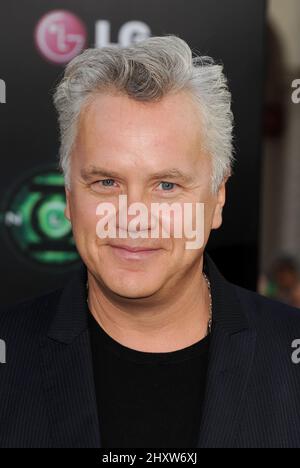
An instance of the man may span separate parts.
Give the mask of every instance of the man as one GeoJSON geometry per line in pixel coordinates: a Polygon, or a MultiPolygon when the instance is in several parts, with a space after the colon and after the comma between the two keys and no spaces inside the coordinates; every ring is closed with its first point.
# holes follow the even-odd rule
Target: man
{"type": "Polygon", "coordinates": [[[82,268],[63,289],[2,311],[0,317],[1,338],[6,342],[6,364],[1,367],[0,404],[0,446],[5,447],[177,447],[300,447],[300,368],[297,364],[297,340],[300,336],[300,312],[227,282],[204,250],[211,231],[221,226],[226,182],[231,173],[232,157],[232,128],[231,99],[221,67],[205,56],[192,59],[191,49],[179,37],[154,37],[130,48],[89,49],[70,62],[55,94],[61,132],[61,166],[65,175],[67,203],[66,216],[71,221],[76,244],[83,262],[82,268]],[[180,236],[176,230],[181,207],[188,216],[184,218],[184,233],[180,236]],[[199,242],[192,248],[188,247],[191,229],[196,223],[199,242]],[[137,206],[149,209],[137,224],[135,216],[137,206]],[[167,208],[176,203],[177,211],[154,212],[157,205],[167,208]],[[120,204],[126,196],[127,208],[120,204]],[[153,235],[158,226],[160,235],[153,235]]]}

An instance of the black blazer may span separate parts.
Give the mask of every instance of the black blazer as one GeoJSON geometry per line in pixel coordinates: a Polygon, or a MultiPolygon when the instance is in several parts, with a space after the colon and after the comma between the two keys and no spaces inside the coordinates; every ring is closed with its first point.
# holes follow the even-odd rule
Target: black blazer
{"type": "MultiPolygon", "coordinates": [[[[211,281],[214,317],[206,395],[202,423],[199,434],[198,447],[231,447],[235,448],[260,447],[300,447],[300,366],[292,361],[292,342],[300,337],[300,310],[289,307],[227,282],[220,273],[209,256],[205,254],[206,267],[211,281]]],[[[98,423],[89,334],[86,317],[86,270],[83,266],[64,288],[16,306],[0,311],[0,339],[5,340],[7,348],[6,364],[0,364],[0,447],[51,447],[84,447],[101,448],[100,428],[98,423]]]]}

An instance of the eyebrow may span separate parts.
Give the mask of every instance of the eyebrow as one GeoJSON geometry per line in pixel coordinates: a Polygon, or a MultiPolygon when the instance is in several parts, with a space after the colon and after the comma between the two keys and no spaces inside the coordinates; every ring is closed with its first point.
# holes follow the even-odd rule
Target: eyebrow
{"type": "MultiPolygon", "coordinates": [[[[176,179],[186,183],[191,183],[195,181],[195,177],[192,175],[181,171],[176,168],[172,168],[167,170],[158,172],[151,174],[150,178],[154,180],[172,180],[176,179]]],[[[121,178],[120,174],[114,171],[109,171],[103,168],[98,167],[94,166],[90,166],[81,170],[81,177],[85,180],[89,180],[95,176],[100,177],[117,178],[121,178]]]]}
{"type": "Polygon", "coordinates": [[[94,166],[90,166],[87,168],[83,168],[80,172],[81,176],[84,180],[88,180],[96,176],[100,177],[104,177],[117,178],[121,176],[116,172],[107,170],[106,169],[94,166]]]}
{"type": "Polygon", "coordinates": [[[175,168],[164,171],[158,172],[152,174],[151,178],[156,179],[164,180],[166,179],[171,180],[169,179],[175,180],[173,179],[184,181],[182,182],[190,183],[194,181],[195,180],[193,175],[183,172],[175,168]]]}

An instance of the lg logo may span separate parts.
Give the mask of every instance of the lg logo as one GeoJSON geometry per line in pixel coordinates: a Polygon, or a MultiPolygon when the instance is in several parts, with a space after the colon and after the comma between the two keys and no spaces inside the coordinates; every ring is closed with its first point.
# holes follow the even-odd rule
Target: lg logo
{"type": "Polygon", "coordinates": [[[119,45],[123,47],[126,47],[130,45],[144,40],[151,36],[151,32],[150,28],[146,23],[138,21],[131,21],[124,24],[120,29],[118,35],[118,44],[111,43],[111,25],[109,21],[104,20],[100,20],[96,22],[96,34],[95,47],[100,48],[113,45],[119,45]]]}
{"type": "Polygon", "coordinates": [[[86,43],[87,33],[84,25],[77,16],[69,12],[62,10],[55,10],[43,16],[37,25],[35,32],[35,40],[37,48],[44,58],[55,64],[65,64],[81,52],[85,46],[86,43]]]}
{"type": "MultiPolygon", "coordinates": [[[[38,23],[35,32],[35,40],[36,46],[42,56],[47,60],[55,64],[66,64],[86,47],[87,39],[87,31],[85,26],[79,17],[68,11],[64,10],[55,10],[44,15],[38,23]]],[[[106,20],[100,20],[96,22],[94,46],[100,48],[108,46],[118,45],[125,47],[131,44],[139,42],[151,36],[151,32],[150,28],[146,23],[139,21],[130,21],[122,25],[118,33],[118,43],[112,43],[111,38],[111,23],[106,20]]]]}
{"type": "Polygon", "coordinates": [[[292,344],[292,348],[296,350],[292,353],[292,362],[297,365],[300,364],[300,339],[295,339],[292,344]]]}

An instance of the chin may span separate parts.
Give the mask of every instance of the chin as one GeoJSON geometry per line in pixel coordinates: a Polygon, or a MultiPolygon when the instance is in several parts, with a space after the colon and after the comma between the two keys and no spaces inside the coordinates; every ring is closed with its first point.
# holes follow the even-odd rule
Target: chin
{"type": "Polygon", "coordinates": [[[125,299],[144,299],[148,297],[151,297],[154,293],[155,295],[155,291],[135,290],[137,291],[129,290],[116,290],[115,293],[116,294],[121,297],[125,299]]]}
{"type": "Polygon", "coordinates": [[[139,299],[149,297],[155,294],[158,289],[154,288],[145,287],[141,287],[140,288],[138,284],[132,286],[132,287],[128,286],[120,287],[120,283],[119,285],[114,284],[112,285],[107,284],[108,288],[115,294],[116,294],[121,297],[131,299],[139,299]]]}
{"type": "Polygon", "coordinates": [[[122,297],[127,298],[135,299],[148,297],[153,295],[159,290],[161,286],[161,282],[157,281],[159,278],[150,278],[148,273],[148,275],[141,272],[127,272],[120,275],[120,271],[114,275],[109,275],[109,278],[105,275],[100,275],[106,287],[114,293],[122,297]]]}

